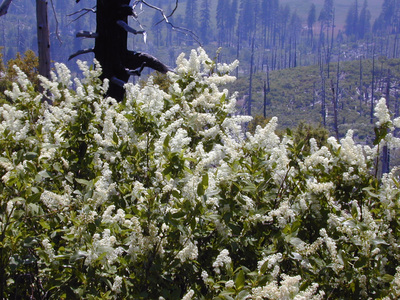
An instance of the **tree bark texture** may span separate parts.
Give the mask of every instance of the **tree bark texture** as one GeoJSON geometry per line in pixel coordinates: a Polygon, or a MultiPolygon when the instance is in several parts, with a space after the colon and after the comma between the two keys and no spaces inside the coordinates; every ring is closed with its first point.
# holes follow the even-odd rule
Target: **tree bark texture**
{"type": "Polygon", "coordinates": [[[7,14],[8,10],[9,7],[12,1],[13,0],[4,0],[2,4],[0,6],[0,16],[7,14]]]}
{"type": "Polygon", "coordinates": [[[39,74],[47,78],[50,78],[50,44],[49,31],[48,20],[47,5],[47,1],[43,0],[36,0],[37,31],[38,41],[39,66],[39,74]]]}
{"type": "MultiPolygon", "coordinates": [[[[131,75],[139,75],[145,66],[166,74],[170,69],[156,58],[148,54],[128,50],[127,47],[128,32],[135,34],[140,33],[128,26],[128,17],[135,15],[133,9],[130,5],[130,0],[97,0],[96,13],[96,33],[91,37],[95,37],[95,45],[93,49],[88,49],[93,51],[102,68],[101,80],[109,79],[110,83],[108,92],[108,96],[115,98],[118,101],[122,101],[125,93],[124,84],[127,83],[131,75]]],[[[83,50],[70,57],[71,58],[76,56],[76,54],[85,53],[85,50],[83,50]]]]}

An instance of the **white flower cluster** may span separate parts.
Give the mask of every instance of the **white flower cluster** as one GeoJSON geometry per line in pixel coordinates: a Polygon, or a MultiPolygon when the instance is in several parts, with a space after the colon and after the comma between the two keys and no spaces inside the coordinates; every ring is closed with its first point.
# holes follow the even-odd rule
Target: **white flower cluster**
{"type": "Polygon", "coordinates": [[[121,292],[121,288],[123,283],[123,278],[117,275],[114,279],[114,282],[112,286],[111,290],[116,293],[120,293],[121,292]]]}
{"type": "Polygon", "coordinates": [[[215,272],[218,274],[220,273],[220,268],[226,266],[230,265],[232,261],[229,255],[229,251],[227,249],[223,249],[217,257],[212,266],[213,266],[215,272]]]}
{"type": "Polygon", "coordinates": [[[194,295],[194,292],[191,288],[184,296],[182,299],[183,300],[188,300],[192,299],[194,295]]]}
{"type": "Polygon", "coordinates": [[[316,295],[318,288],[318,284],[314,283],[305,290],[300,292],[301,276],[290,276],[282,273],[279,283],[275,280],[262,287],[257,287],[252,289],[252,299],[259,300],[265,299],[286,300],[292,299],[297,300],[322,300],[325,294],[322,290],[316,295]]]}
{"type": "Polygon", "coordinates": [[[276,133],[276,129],[278,124],[278,118],[273,116],[266,126],[262,127],[258,125],[253,136],[250,132],[246,133],[250,143],[246,144],[254,148],[261,148],[268,152],[277,147],[280,143],[280,139],[276,133]]]}
{"type": "Polygon", "coordinates": [[[345,138],[341,139],[341,145],[340,158],[345,161],[350,165],[358,166],[360,172],[367,172],[366,158],[364,154],[364,147],[355,143],[353,139],[353,131],[349,130],[347,133],[345,138]]]}
{"type": "Polygon", "coordinates": [[[110,229],[105,229],[101,236],[97,233],[93,235],[91,248],[87,252],[85,262],[86,265],[90,265],[96,262],[97,259],[104,256],[104,258],[102,258],[102,262],[111,265],[115,262],[120,255],[126,251],[120,246],[115,248],[114,247],[117,242],[116,236],[111,235],[110,229]]]}
{"type": "Polygon", "coordinates": [[[50,242],[49,239],[45,238],[47,239],[42,240],[42,246],[44,247],[44,251],[46,254],[50,262],[53,262],[56,256],[53,247],[50,242]]]}
{"type": "Polygon", "coordinates": [[[400,138],[395,137],[392,131],[396,128],[400,128],[400,117],[397,118],[392,121],[391,116],[386,104],[386,100],[385,98],[381,98],[375,107],[375,112],[374,114],[378,119],[377,123],[376,121],[376,126],[380,127],[381,126],[387,126],[388,132],[384,139],[381,143],[385,143],[391,148],[399,148],[400,146],[400,138]]]}
{"type": "Polygon", "coordinates": [[[0,108],[0,121],[1,119],[0,128],[0,132],[4,132],[6,130],[11,132],[17,142],[25,139],[30,128],[29,120],[27,120],[27,115],[25,111],[19,110],[14,106],[9,104],[3,104],[0,108]]]}
{"type": "Polygon", "coordinates": [[[115,205],[111,205],[107,207],[102,216],[102,222],[105,223],[114,223],[125,224],[125,211],[122,209],[121,208],[117,210],[117,213],[113,216],[112,214],[115,209],[115,205]]]}
{"type": "Polygon", "coordinates": [[[332,182],[318,182],[316,178],[311,178],[307,180],[307,189],[311,192],[317,194],[324,194],[328,195],[333,189],[334,187],[334,183],[332,182]]]}
{"type": "Polygon", "coordinates": [[[188,241],[184,248],[180,251],[178,252],[177,257],[182,263],[186,261],[187,260],[193,260],[197,259],[198,255],[198,249],[196,245],[191,241],[188,241]]]}
{"type": "Polygon", "coordinates": [[[61,210],[65,209],[70,205],[71,201],[71,196],[67,194],[61,195],[55,193],[50,191],[44,191],[41,195],[41,200],[44,204],[47,207],[52,210],[61,210]]]}
{"type": "MultiPolygon", "coordinates": [[[[131,221],[124,223],[126,224],[130,223],[130,228],[131,232],[125,243],[128,247],[127,253],[130,255],[132,260],[135,261],[141,256],[146,254],[151,251],[157,250],[155,254],[162,256],[164,252],[164,246],[167,241],[164,237],[168,230],[168,226],[164,224],[159,228],[153,222],[145,226],[148,226],[147,230],[142,228],[138,218],[134,216],[129,220],[131,221]],[[144,234],[144,231],[147,231],[147,234],[144,234]],[[155,245],[157,246],[155,250],[155,245]]],[[[190,257],[190,253],[186,253],[187,256],[190,257]]]]}
{"type": "Polygon", "coordinates": [[[333,158],[331,153],[328,148],[324,146],[318,149],[316,144],[314,146],[311,144],[315,143],[315,139],[311,139],[310,141],[311,147],[311,155],[306,157],[303,164],[302,165],[304,171],[314,171],[319,169],[314,167],[321,165],[324,169],[324,172],[328,172],[330,171],[333,158]]]}
{"type": "Polygon", "coordinates": [[[107,162],[104,162],[102,170],[102,174],[95,183],[95,187],[92,199],[96,206],[99,206],[106,202],[112,194],[113,195],[116,191],[116,184],[112,179],[112,173],[107,162]]]}
{"type": "Polygon", "coordinates": [[[383,175],[381,180],[382,182],[382,191],[379,196],[379,199],[383,206],[384,212],[387,220],[392,221],[395,216],[395,208],[398,204],[399,199],[398,198],[398,184],[396,184],[400,181],[399,170],[400,172],[400,167],[395,167],[388,173],[383,175]]]}
{"type": "Polygon", "coordinates": [[[385,98],[381,98],[375,107],[375,111],[374,116],[378,118],[378,120],[376,123],[377,126],[381,126],[388,123],[391,123],[391,119],[389,111],[386,104],[386,100],[385,98]]]}
{"type": "Polygon", "coordinates": [[[332,268],[337,272],[338,272],[343,269],[344,266],[343,265],[338,258],[338,256],[336,244],[334,240],[330,237],[328,235],[326,231],[326,229],[321,229],[320,232],[320,234],[326,245],[331,257],[332,261],[332,268]]]}
{"type": "Polygon", "coordinates": [[[280,253],[275,253],[277,254],[272,254],[267,256],[260,261],[258,263],[258,271],[260,275],[264,274],[261,274],[261,270],[264,265],[267,264],[267,270],[272,270],[270,273],[272,278],[276,279],[278,276],[280,271],[280,267],[279,264],[282,260],[282,254],[280,253]]]}
{"type": "Polygon", "coordinates": [[[266,216],[262,218],[264,222],[271,222],[275,220],[277,221],[279,228],[283,228],[289,223],[293,220],[296,215],[289,202],[289,200],[284,200],[279,203],[279,207],[276,209],[269,211],[267,215],[266,216]]]}

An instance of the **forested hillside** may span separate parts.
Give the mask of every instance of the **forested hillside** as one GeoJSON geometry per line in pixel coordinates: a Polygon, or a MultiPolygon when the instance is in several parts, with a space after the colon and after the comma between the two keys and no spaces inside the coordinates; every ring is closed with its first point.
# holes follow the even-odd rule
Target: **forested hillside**
{"type": "MultiPolygon", "coordinates": [[[[360,56],[371,57],[372,53],[390,58],[399,56],[399,22],[396,16],[400,10],[399,3],[391,0],[369,1],[357,1],[345,2],[341,0],[307,1],[298,2],[277,0],[253,0],[249,1],[231,0],[190,0],[168,1],[154,0],[149,2],[159,7],[169,16],[170,24],[163,23],[160,12],[143,5],[137,18],[130,21],[131,27],[147,30],[148,37],[145,44],[141,37],[133,37],[128,45],[135,50],[145,50],[163,58],[170,65],[174,65],[176,56],[184,50],[201,45],[206,48],[223,47],[221,59],[227,61],[237,58],[241,61],[240,73],[249,74],[252,48],[254,53],[254,71],[267,68],[278,69],[319,63],[323,58],[327,62],[342,53],[342,59],[352,59],[360,56]]],[[[49,4],[49,20],[51,24],[51,36],[52,60],[64,63],[69,56],[77,50],[90,46],[90,40],[75,39],[75,33],[80,30],[95,30],[94,12],[95,0],[77,2],[72,1],[54,1],[54,6],[49,4]]],[[[4,53],[5,61],[13,58],[16,52],[24,52],[29,49],[36,49],[35,4],[35,0],[14,0],[11,5],[9,13],[0,19],[0,45],[5,46],[4,53]]]]}
{"type": "MultiPolygon", "coordinates": [[[[270,118],[274,116],[278,116],[281,129],[294,128],[301,121],[314,124],[324,124],[330,131],[332,135],[336,135],[336,129],[338,137],[343,137],[349,129],[353,129],[355,138],[372,144],[374,123],[371,98],[373,89],[374,99],[386,98],[388,106],[395,115],[399,115],[400,79],[400,59],[388,59],[381,57],[373,61],[373,59],[331,63],[328,74],[326,65],[323,74],[318,66],[307,66],[288,69],[271,71],[268,76],[264,73],[255,73],[252,89],[252,113],[270,118]],[[335,104],[336,106],[336,122],[335,119],[335,104]],[[374,78],[372,75],[374,67],[374,78]]],[[[244,112],[247,107],[246,103],[249,93],[249,80],[243,77],[237,80],[231,88],[239,92],[239,104],[244,112]]]]}
{"type": "MultiPolygon", "coordinates": [[[[180,53],[201,46],[211,54],[221,47],[217,60],[229,63],[237,59],[241,62],[235,74],[239,79],[238,84],[242,106],[240,111],[245,114],[263,114],[264,81],[271,84],[265,101],[272,103],[266,108],[267,115],[282,115],[281,126],[295,126],[299,120],[306,119],[327,126],[333,134],[343,135],[350,124],[357,123],[359,137],[365,140],[371,131],[371,106],[383,95],[391,95],[393,114],[397,116],[399,82],[397,78],[398,65],[389,59],[400,57],[400,17],[400,2],[391,0],[363,1],[322,0],[314,1],[264,0],[190,0],[168,1],[154,0],[149,2],[163,10],[168,17],[169,23],[164,22],[160,11],[142,4],[136,8],[138,16],[129,20],[133,28],[147,30],[147,39],[140,36],[131,36],[128,42],[129,48],[150,53],[174,68],[176,58],[180,53]],[[333,97],[337,103],[337,120],[333,122],[334,116],[333,97]],[[279,74],[275,70],[285,70],[279,74]],[[295,81],[286,81],[292,77],[295,81]]],[[[67,63],[67,58],[75,51],[93,46],[93,40],[74,37],[77,31],[95,29],[95,1],[82,1],[77,4],[73,0],[49,3],[49,18],[51,25],[51,60],[64,63],[74,71],[77,67],[74,60],[67,63]]],[[[14,0],[8,14],[0,18],[0,45],[4,46],[3,50],[4,62],[14,58],[16,53],[37,48],[35,29],[35,0],[14,0]]],[[[94,55],[86,54],[79,59],[91,61],[94,55]]]]}

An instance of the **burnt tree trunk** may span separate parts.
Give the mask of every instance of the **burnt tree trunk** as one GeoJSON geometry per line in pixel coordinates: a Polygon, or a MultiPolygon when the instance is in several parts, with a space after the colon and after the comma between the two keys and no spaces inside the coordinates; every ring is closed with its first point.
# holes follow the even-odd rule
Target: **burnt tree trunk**
{"type": "Polygon", "coordinates": [[[252,44],[250,68],[250,72],[249,87],[249,96],[247,104],[247,113],[250,117],[251,116],[252,104],[253,99],[252,98],[252,86],[253,82],[254,56],[254,45],[255,37],[253,36],[252,40],[252,44]]]}
{"type": "Polygon", "coordinates": [[[109,79],[110,83],[108,92],[108,96],[115,98],[118,101],[122,101],[125,93],[124,84],[128,82],[130,76],[135,75],[139,76],[144,67],[148,67],[160,72],[165,73],[171,70],[156,58],[148,54],[128,50],[127,45],[128,33],[138,34],[145,33],[129,27],[128,22],[128,17],[136,15],[130,4],[130,0],[97,0],[96,13],[96,33],[81,32],[78,36],[85,37],[95,37],[95,45],[93,49],[83,50],[71,55],[70,59],[78,55],[92,51],[102,67],[102,71],[101,80],[109,79]]]}
{"type": "Polygon", "coordinates": [[[102,0],[97,0],[96,23],[96,30],[97,36],[95,40],[95,45],[94,49],[95,57],[101,64],[103,72],[100,79],[108,78],[110,80],[109,95],[117,99],[123,98],[124,94],[124,88],[116,83],[116,79],[120,79],[121,81],[126,83],[130,79],[123,63],[127,54],[127,32],[116,22],[120,20],[126,23],[128,22],[128,15],[132,15],[134,11],[127,9],[124,12],[121,7],[124,5],[128,6],[130,1],[128,0],[116,0],[112,1],[102,0]]]}
{"type": "Polygon", "coordinates": [[[43,0],[36,0],[37,26],[38,43],[39,65],[39,74],[47,78],[50,78],[50,44],[49,31],[48,20],[47,1],[43,0]]]}

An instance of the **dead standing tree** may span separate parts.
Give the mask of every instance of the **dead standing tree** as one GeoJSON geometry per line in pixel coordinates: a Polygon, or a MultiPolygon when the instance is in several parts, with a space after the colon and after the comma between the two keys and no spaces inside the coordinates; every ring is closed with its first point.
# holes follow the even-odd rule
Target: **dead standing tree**
{"type": "MultiPolygon", "coordinates": [[[[39,63],[39,74],[47,78],[50,78],[50,40],[49,36],[48,15],[47,9],[48,1],[44,0],[36,0],[37,26],[39,63]]],[[[0,6],[0,16],[7,14],[10,5],[13,0],[4,0],[0,6]]]]}
{"type": "Polygon", "coordinates": [[[127,83],[131,75],[140,75],[144,67],[148,67],[160,72],[165,73],[170,70],[167,66],[154,57],[148,54],[129,50],[127,48],[128,33],[137,34],[145,34],[145,31],[137,31],[128,25],[128,16],[136,17],[135,8],[139,3],[160,11],[164,20],[168,23],[168,18],[161,9],[150,4],[143,0],[135,1],[131,7],[130,0],[97,0],[96,9],[91,11],[96,12],[96,33],[84,31],[78,33],[76,37],[82,37],[95,38],[95,46],[91,49],[82,50],[70,56],[70,59],[83,53],[94,52],[96,58],[102,67],[102,74],[101,79],[109,79],[110,83],[108,95],[114,98],[118,101],[122,101],[125,93],[124,84],[127,83]]]}
{"type": "Polygon", "coordinates": [[[36,3],[37,30],[38,40],[39,67],[39,74],[47,78],[50,78],[50,38],[49,29],[48,16],[47,1],[43,0],[37,0],[36,3]]]}

